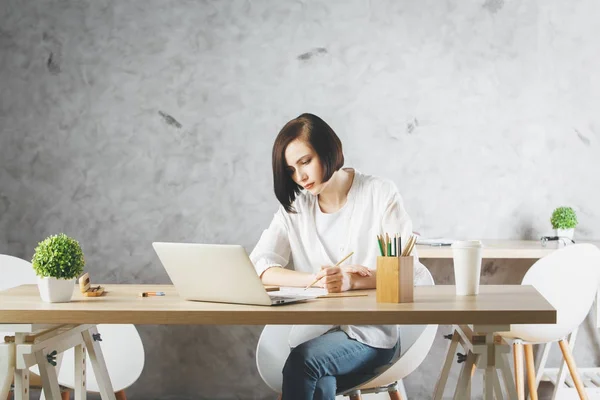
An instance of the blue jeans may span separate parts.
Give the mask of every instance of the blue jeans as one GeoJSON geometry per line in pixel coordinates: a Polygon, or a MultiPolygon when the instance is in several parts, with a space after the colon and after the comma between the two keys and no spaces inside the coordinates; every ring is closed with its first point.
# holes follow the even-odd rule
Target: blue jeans
{"type": "Polygon", "coordinates": [[[373,348],[348,337],[344,331],[336,330],[303,343],[292,350],[286,361],[283,372],[282,400],[330,400],[335,398],[336,391],[338,392],[349,389],[366,381],[373,377],[375,369],[388,363],[395,354],[396,348],[388,349],[373,348]]]}

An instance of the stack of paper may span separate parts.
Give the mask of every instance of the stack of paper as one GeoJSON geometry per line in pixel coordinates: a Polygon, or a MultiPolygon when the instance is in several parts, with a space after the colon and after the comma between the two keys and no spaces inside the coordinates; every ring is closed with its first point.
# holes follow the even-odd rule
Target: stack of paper
{"type": "Polygon", "coordinates": [[[323,288],[309,288],[305,290],[304,288],[290,287],[280,287],[280,294],[290,295],[311,296],[315,297],[322,296],[327,294],[327,290],[323,288]]]}
{"type": "Polygon", "coordinates": [[[442,238],[432,238],[430,239],[419,237],[417,239],[417,244],[421,245],[442,246],[446,246],[450,245],[456,241],[454,239],[442,238]]]}

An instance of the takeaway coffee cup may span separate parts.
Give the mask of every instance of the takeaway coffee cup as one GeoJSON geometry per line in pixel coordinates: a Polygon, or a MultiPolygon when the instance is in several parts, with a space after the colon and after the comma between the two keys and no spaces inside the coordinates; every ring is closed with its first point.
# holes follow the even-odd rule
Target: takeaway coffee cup
{"type": "Polygon", "coordinates": [[[482,256],[482,243],[478,240],[470,240],[468,241],[457,241],[452,244],[454,269],[456,289],[456,295],[477,295],[479,290],[482,256]]]}

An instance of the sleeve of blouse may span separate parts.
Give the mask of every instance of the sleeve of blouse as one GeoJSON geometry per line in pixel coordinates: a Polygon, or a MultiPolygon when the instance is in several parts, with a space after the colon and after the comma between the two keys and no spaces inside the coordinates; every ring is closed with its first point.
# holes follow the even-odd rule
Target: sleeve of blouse
{"type": "MultiPolygon", "coordinates": [[[[408,214],[405,210],[403,205],[403,201],[394,184],[390,183],[391,188],[386,196],[387,199],[382,221],[382,234],[386,233],[390,234],[397,233],[401,234],[403,249],[412,233],[412,222],[408,214]]],[[[419,260],[417,249],[414,247],[412,253],[414,260],[414,282],[415,286],[419,286],[429,284],[428,272],[423,264],[419,260]]]]}
{"type": "Polygon", "coordinates": [[[250,258],[259,276],[261,276],[265,271],[271,267],[285,267],[289,261],[291,251],[287,227],[284,216],[282,214],[283,210],[281,206],[274,216],[269,227],[264,230],[257,244],[250,255],[250,258]]]}

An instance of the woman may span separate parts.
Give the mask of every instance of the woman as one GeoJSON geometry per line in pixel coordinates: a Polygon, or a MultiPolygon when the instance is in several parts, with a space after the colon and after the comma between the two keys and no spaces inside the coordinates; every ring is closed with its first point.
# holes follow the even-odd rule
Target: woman
{"type": "MultiPolygon", "coordinates": [[[[412,232],[412,225],[395,185],[389,180],[363,174],[351,168],[345,168],[341,142],[330,126],[320,118],[311,114],[303,114],[284,125],[273,145],[272,160],[275,194],[281,205],[268,228],[263,233],[250,257],[264,284],[303,287],[318,279],[317,285],[331,292],[375,288],[376,258],[378,254],[377,235],[399,233],[407,239],[412,232]],[[339,267],[331,267],[353,250],[353,256],[339,267]],[[284,269],[292,260],[294,270],[284,269]]],[[[334,399],[336,391],[348,389],[371,377],[376,368],[386,364],[392,359],[399,345],[397,325],[387,326],[336,326],[323,335],[303,343],[292,349],[283,369],[282,399],[334,399]]],[[[424,267],[415,261],[415,283],[424,276],[424,267]]]]}

